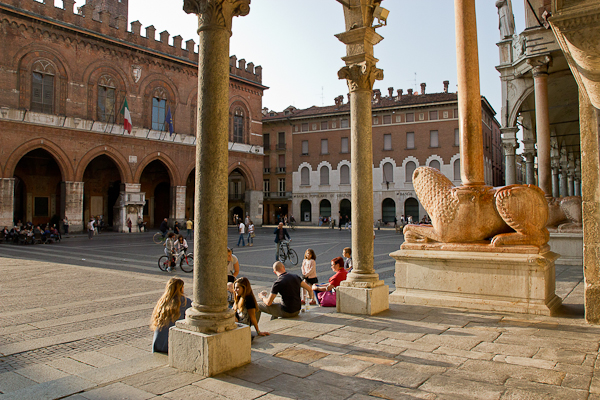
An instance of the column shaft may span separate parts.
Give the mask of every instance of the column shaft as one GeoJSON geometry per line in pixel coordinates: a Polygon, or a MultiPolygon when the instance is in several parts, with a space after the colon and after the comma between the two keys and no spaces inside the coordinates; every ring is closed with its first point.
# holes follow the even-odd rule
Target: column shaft
{"type": "Polygon", "coordinates": [[[466,186],[484,185],[484,176],[482,122],[477,36],[475,5],[475,0],[455,0],[455,18],[457,58],[459,123],[460,133],[460,156],[462,184],[466,186]]]}
{"type": "Polygon", "coordinates": [[[186,186],[172,186],[171,189],[171,207],[170,214],[169,218],[175,221],[181,222],[185,220],[186,216],[185,214],[186,208],[186,186]]]}
{"type": "Polygon", "coordinates": [[[534,160],[534,155],[531,153],[525,153],[526,169],[526,184],[531,184],[535,185],[535,181],[534,160]]]}
{"type": "Polygon", "coordinates": [[[224,27],[210,26],[206,29],[202,27],[202,19],[199,15],[199,64],[196,163],[195,190],[194,273],[193,307],[186,312],[186,322],[204,332],[215,332],[231,329],[235,326],[233,315],[228,309],[226,293],[227,274],[226,270],[227,258],[228,150],[229,54],[229,40],[232,33],[224,27]]]}
{"type": "Polygon", "coordinates": [[[361,280],[361,275],[373,275],[374,250],[373,233],[373,188],[372,169],[373,163],[371,114],[372,116],[371,90],[358,90],[350,93],[351,115],[351,181],[355,183],[351,187],[352,234],[353,270],[349,280],[361,280]]]}
{"type": "Polygon", "coordinates": [[[559,173],[558,168],[553,167],[552,170],[552,196],[556,198],[560,196],[560,192],[559,173]]]}
{"type": "Polygon", "coordinates": [[[547,64],[546,66],[534,68],[535,103],[536,115],[537,142],[538,150],[538,185],[545,193],[548,198],[552,195],[551,156],[550,135],[547,80],[548,76],[547,71],[547,64]]]}
{"type": "Polygon", "coordinates": [[[10,229],[14,224],[14,194],[15,178],[4,178],[0,180],[0,228],[6,226],[10,229]]]}
{"type": "Polygon", "coordinates": [[[560,197],[564,197],[568,196],[568,181],[566,168],[562,168],[560,174],[560,197]]]}
{"type": "Polygon", "coordinates": [[[67,217],[69,221],[69,231],[74,232],[83,231],[87,221],[83,221],[83,204],[84,182],[62,182],[61,185],[62,192],[61,201],[61,218],[67,217]]]}

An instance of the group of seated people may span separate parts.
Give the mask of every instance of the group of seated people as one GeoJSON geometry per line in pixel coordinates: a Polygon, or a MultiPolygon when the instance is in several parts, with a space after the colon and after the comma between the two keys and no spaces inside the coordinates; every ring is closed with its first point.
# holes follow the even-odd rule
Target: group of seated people
{"type": "MultiPolygon", "coordinates": [[[[295,317],[299,314],[308,297],[313,305],[317,304],[318,293],[324,293],[334,291],[346,277],[352,269],[351,249],[346,247],[343,251],[344,258],[336,257],[331,260],[331,268],[334,273],[327,283],[319,284],[316,273],[316,255],[312,249],[307,249],[302,268],[302,277],[287,272],[283,263],[278,261],[273,264],[273,271],[277,278],[273,284],[270,293],[263,291],[258,294],[260,302],[256,299],[249,280],[245,277],[237,277],[239,270],[239,262],[228,248],[228,264],[231,264],[231,273],[235,274],[234,281],[228,283],[228,290],[233,290],[233,297],[232,308],[235,313],[236,321],[254,327],[258,336],[269,336],[268,332],[261,331],[258,324],[262,313],[271,314],[271,319],[295,317]],[[275,303],[276,296],[281,295],[281,303],[275,303]]],[[[168,281],[164,293],[155,306],[152,316],[150,328],[154,331],[153,352],[159,352],[168,353],[168,336],[169,328],[174,326],[176,320],[185,319],[185,310],[191,306],[191,300],[183,294],[183,280],[174,277],[168,281]]]]}
{"type": "Polygon", "coordinates": [[[19,244],[53,243],[62,240],[62,235],[55,225],[46,224],[43,228],[39,225],[35,226],[29,222],[24,225],[16,225],[9,230],[6,225],[0,232],[0,241],[12,242],[19,244]]]}

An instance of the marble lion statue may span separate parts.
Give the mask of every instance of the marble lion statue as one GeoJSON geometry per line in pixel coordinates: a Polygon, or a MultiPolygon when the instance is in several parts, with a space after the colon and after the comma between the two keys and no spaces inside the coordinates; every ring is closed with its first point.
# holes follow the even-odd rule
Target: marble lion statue
{"type": "Polygon", "coordinates": [[[549,215],[547,227],[551,232],[567,233],[582,232],[583,225],[582,222],[582,198],[579,196],[567,196],[569,197],[553,198],[548,202],[549,210],[549,215]]]}
{"type": "Polygon", "coordinates": [[[444,243],[467,243],[482,242],[491,239],[491,246],[501,246],[524,245],[543,246],[549,241],[549,233],[546,227],[548,217],[548,204],[543,191],[535,185],[513,185],[497,188],[486,186],[465,186],[455,187],[451,181],[437,169],[426,167],[419,167],[413,173],[413,185],[418,197],[431,219],[431,225],[407,225],[403,230],[406,242],[413,243],[439,242],[444,243]]]}

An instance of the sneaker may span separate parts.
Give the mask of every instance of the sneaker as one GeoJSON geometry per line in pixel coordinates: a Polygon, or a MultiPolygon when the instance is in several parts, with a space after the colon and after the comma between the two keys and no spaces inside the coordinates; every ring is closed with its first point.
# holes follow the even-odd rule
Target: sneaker
{"type": "Polygon", "coordinates": [[[173,272],[173,269],[170,267],[168,267],[167,270],[169,272],[173,272]]]}

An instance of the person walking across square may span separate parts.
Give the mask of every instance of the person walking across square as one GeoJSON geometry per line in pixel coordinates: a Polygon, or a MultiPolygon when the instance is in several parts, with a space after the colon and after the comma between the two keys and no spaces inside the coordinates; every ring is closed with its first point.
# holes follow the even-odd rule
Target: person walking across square
{"type": "Polygon", "coordinates": [[[241,241],[243,248],[245,245],[244,237],[245,231],[245,227],[244,223],[240,221],[238,227],[239,237],[237,245],[239,247],[241,241]]]}

